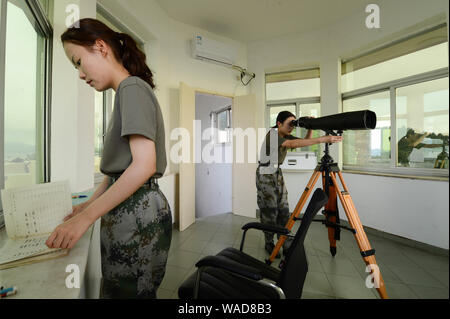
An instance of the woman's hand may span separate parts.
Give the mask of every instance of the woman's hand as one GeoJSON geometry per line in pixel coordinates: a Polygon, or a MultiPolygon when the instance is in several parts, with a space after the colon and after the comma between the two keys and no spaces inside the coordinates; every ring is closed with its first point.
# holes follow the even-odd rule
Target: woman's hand
{"type": "Polygon", "coordinates": [[[343,139],[343,137],[341,136],[327,135],[322,137],[322,143],[334,143],[341,142],[343,139]]]}
{"type": "Polygon", "coordinates": [[[92,223],[85,213],[81,213],[74,216],[68,220],[64,222],[55,228],[51,235],[47,238],[46,245],[50,248],[66,248],[71,249],[78,241],[87,230],[92,223]]]}
{"type": "Polygon", "coordinates": [[[90,204],[90,203],[87,201],[80,204],[76,205],[73,206],[72,212],[63,219],[64,222],[68,220],[81,212],[90,204]]]}

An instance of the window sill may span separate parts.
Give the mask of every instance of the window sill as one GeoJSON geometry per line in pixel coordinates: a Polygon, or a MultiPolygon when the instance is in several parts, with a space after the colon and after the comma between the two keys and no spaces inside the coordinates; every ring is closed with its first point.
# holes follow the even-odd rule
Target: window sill
{"type": "Polygon", "coordinates": [[[448,182],[450,177],[446,176],[423,176],[411,174],[396,173],[390,172],[381,172],[365,171],[354,168],[350,169],[349,168],[345,168],[341,171],[344,173],[354,174],[365,175],[379,176],[388,177],[400,178],[411,179],[420,180],[441,181],[448,182]]]}

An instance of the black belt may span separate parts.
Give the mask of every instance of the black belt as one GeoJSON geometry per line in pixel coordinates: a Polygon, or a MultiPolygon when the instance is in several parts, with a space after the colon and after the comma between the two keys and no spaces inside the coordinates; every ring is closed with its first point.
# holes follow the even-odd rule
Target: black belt
{"type": "MultiPolygon", "coordinates": [[[[145,181],[143,185],[147,185],[150,186],[155,185],[153,186],[158,186],[157,178],[151,177],[149,180],[145,181]]],[[[121,176],[122,175],[117,175],[119,176],[110,176],[111,179],[113,183],[117,181],[121,176]]]]}
{"type": "MultiPolygon", "coordinates": [[[[262,163],[258,161],[259,166],[267,167],[271,165],[270,161],[269,163],[262,163]]],[[[280,165],[281,164],[271,164],[275,167],[275,165],[278,169],[280,165]]]]}

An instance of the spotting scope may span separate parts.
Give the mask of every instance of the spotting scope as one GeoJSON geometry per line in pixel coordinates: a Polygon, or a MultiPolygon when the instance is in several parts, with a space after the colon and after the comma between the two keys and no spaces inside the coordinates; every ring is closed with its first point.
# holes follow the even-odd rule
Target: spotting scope
{"type": "Polygon", "coordinates": [[[316,130],[333,131],[356,130],[375,129],[377,120],[375,112],[368,110],[364,110],[362,111],[358,111],[348,112],[316,118],[301,117],[291,122],[291,125],[308,129],[316,130]]]}

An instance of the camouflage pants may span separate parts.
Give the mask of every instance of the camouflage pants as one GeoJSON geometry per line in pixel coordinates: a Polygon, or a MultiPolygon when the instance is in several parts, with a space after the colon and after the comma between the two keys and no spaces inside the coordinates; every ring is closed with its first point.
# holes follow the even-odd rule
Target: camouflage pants
{"type": "MultiPolygon", "coordinates": [[[[279,167],[273,174],[264,174],[260,172],[260,167],[258,167],[256,173],[257,201],[260,212],[261,223],[269,224],[284,227],[289,220],[290,212],[289,214],[288,193],[284,181],[281,169],[279,167]]],[[[266,245],[267,244],[273,243],[274,234],[269,232],[264,232],[266,245]]],[[[292,240],[288,238],[284,244],[283,249],[287,250],[291,244],[292,240]]]]}
{"type": "Polygon", "coordinates": [[[171,241],[172,229],[172,220],[170,207],[165,197],[156,184],[142,186],[127,199],[102,217],[100,234],[101,246],[101,263],[103,278],[101,292],[101,298],[156,298],[156,292],[163,279],[171,241]]]}

